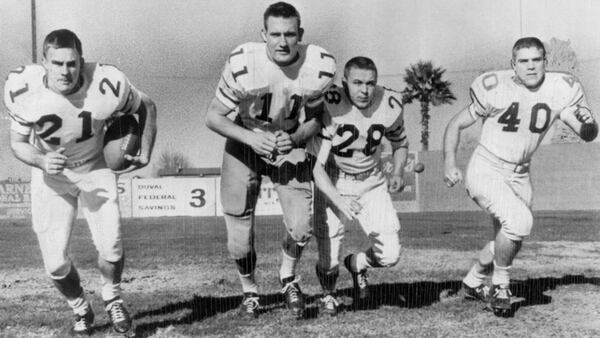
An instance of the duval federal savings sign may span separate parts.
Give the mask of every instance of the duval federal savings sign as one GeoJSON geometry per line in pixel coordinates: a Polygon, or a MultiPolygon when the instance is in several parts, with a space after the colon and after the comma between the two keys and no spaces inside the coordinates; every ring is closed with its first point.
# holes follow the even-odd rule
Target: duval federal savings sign
{"type": "Polygon", "coordinates": [[[25,182],[10,180],[0,181],[0,218],[26,218],[31,214],[30,191],[30,182],[25,182]]]}

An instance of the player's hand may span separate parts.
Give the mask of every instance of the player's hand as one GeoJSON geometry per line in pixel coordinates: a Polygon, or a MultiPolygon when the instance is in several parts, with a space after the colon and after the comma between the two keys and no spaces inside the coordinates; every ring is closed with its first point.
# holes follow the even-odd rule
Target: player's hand
{"type": "Polygon", "coordinates": [[[133,171],[144,167],[148,165],[149,161],[149,156],[143,152],[142,152],[138,155],[134,156],[127,154],[123,155],[126,160],[131,162],[129,166],[126,168],[122,170],[118,171],[113,171],[118,175],[133,171]]]}
{"type": "Polygon", "coordinates": [[[575,116],[580,123],[589,124],[594,123],[594,118],[589,110],[589,109],[582,107],[578,107],[578,108],[575,112],[575,116]]]}
{"type": "Polygon", "coordinates": [[[445,166],[445,170],[444,183],[445,181],[448,187],[452,187],[463,180],[463,175],[460,169],[459,169],[455,166],[457,165],[447,164],[445,166]]]}
{"type": "Polygon", "coordinates": [[[398,175],[394,175],[390,178],[388,186],[388,190],[390,193],[394,193],[399,192],[403,190],[406,184],[406,182],[402,176],[398,175]]]}
{"type": "Polygon", "coordinates": [[[361,211],[363,206],[358,202],[358,197],[354,196],[344,195],[339,195],[333,202],[338,209],[343,215],[345,217],[349,220],[354,220],[361,211]]]}
{"type": "Polygon", "coordinates": [[[258,155],[263,156],[269,159],[273,159],[276,148],[276,138],[274,134],[270,132],[264,132],[257,129],[252,133],[250,138],[248,144],[258,155]]]}
{"type": "Polygon", "coordinates": [[[52,175],[60,173],[64,170],[68,157],[63,154],[66,148],[62,147],[54,151],[49,152],[43,155],[44,170],[46,173],[52,175]]]}
{"type": "Polygon", "coordinates": [[[294,147],[294,143],[291,137],[291,135],[286,132],[280,130],[276,132],[275,133],[276,141],[276,145],[278,153],[282,154],[286,154],[290,152],[294,147]]]}

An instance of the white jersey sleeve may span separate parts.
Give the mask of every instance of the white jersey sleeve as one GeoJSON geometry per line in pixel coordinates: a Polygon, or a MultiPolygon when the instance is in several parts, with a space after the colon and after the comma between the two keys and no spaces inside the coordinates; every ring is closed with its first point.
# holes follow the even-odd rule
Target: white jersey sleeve
{"type": "Polygon", "coordinates": [[[23,135],[29,135],[34,124],[37,120],[39,116],[35,102],[37,98],[35,94],[41,90],[45,73],[43,67],[36,65],[22,66],[10,72],[7,78],[4,89],[4,103],[8,111],[8,114],[11,120],[11,129],[16,132],[23,135]]]}
{"type": "Polygon", "coordinates": [[[308,96],[306,104],[307,107],[314,107],[322,103],[325,92],[332,86],[336,71],[336,59],[324,49],[315,45],[308,45],[306,53],[307,65],[305,69],[308,69],[302,74],[306,74],[304,79],[301,79],[304,86],[310,89],[307,96],[308,96]]]}
{"type": "MultiPolygon", "coordinates": [[[[392,110],[397,112],[395,120],[390,126],[385,129],[385,136],[390,142],[393,150],[403,147],[408,149],[409,143],[405,128],[405,125],[403,115],[403,107],[400,101],[390,94],[387,98],[388,104],[392,110]]],[[[394,114],[389,114],[389,116],[394,116],[394,114]]]]}
{"type": "Polygon", "coordinates": [[[101,94],[110,96],[113,95],[116,102],[114,109],[114,111],[124,115],[137,112],[141,103],[141,93],[130,82],[123,72],[122,72],[115,66],[103,64],[98,64],[94,77],[102,78],[98,84],[98,89],[101,94]]]}
{"type": "Polygon", "coordinates": [[[494,72],[488,72],[477,77],[472,83],[469,91],[472,102],[469,106],[469,110],[473,118],[476,119],[479,117],[487,117],[490,113],[488,102],[488,97],[489,91],[497,87],[498,83],[498,75],[494,72]]]}

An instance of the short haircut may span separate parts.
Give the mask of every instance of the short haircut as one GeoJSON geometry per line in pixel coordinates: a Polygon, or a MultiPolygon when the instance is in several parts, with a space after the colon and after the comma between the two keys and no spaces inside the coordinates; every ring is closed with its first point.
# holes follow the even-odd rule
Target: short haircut
{"type": "Polygon", "coordinates": [[[72,48],[78,51],[80,58],[82,55],[82,49],[81,42],[77,35],[71,31],[66,29],[58,29],[60,30],[55,30],[49,33],[46,37],[43,44],[43,54],[45,57],[49,48],[72,48]]]}
{"type": "Polygon", "coordinates": [[[263,16],[264,22],[264,28],[267,29],[267,19],[270,17],[297,18],[298,22],[298,27],[300,27],[300,15],[296,8],[290,4],[285,2],[278,2],[270,5],[265,11],[263,16]]]}
{"type": "Polygon", "coordinates": [[[535,47],[536,48],[542,51],[542,55],[545,60],[546,56],[546,50],[543,43],[537,38],[535,37],[525,37],[518,39],[513,46],[512,51],[512,58],[514,59],[518,50],[525,48],[535,47]]]}
{"type": "Polygon", "coordinates": [[[360,56],[356,56],[358,57],[354,57],[348,61],[345,65],[344,70],[344,76],[346,79],[351,68],[354,68],[370,70],[374,71],[377,76],[378,72],[374,62],[369,58],[368,57],[360,56]]]}

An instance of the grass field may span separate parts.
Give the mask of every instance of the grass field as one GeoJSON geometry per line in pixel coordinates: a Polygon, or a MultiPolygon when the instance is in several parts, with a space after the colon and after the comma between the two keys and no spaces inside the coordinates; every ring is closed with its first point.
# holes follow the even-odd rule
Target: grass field
{"type": "MultiPolygon", "coordinates": [[[[235,311],[241,299],[237,276],[225,246],[225,227],[222,218],[182,218],[124,219],[124,242],[127,258],[123,284],[124,296],[135,319],[137,337],[251,336],[256,337],[529,337],[600,337],[600,212],[537,212],[533,231],[514,264],[512,290],[517,299],[514,318],[497,318],[480,303],[465,301],[455,294],[463,276],[473,263],[479,249],[489,237],[491,229],[487,216],[479,212],[401,214],[403,250],[400,263],[391,269],[376,269],[370,272],[372,288],[371,309],[355,310],[350,307],[336,317],[319,316],[316,303],[320,292],[314,270],[317,256],[315,242],[310,243],[299,266],[302,287],[309,301],[306,319],[296,321],[287,316],[277,281],[281,239],[284,233],[280,217],[257,217],[258,278],[264,311],[257,320],[240,318],[235,311]]],[[[0,221],[0,337],[64,337],[71,325],[70,310],[44,274],[39,249],[28,221],[0,221]]],[[[73,233],[72,254],[96,313],[96,337],[106,337],[111,333],[100,300],[100,279],[95,266],[96,257],[87,228],[80,221],[73,233]]],[[[349,228],[341,255],[366,247],[367,242],[358,228],[349,228]]],[[[342,268],[338,285],[345,303],[350,303],[351,276],[342,268]]]]}

